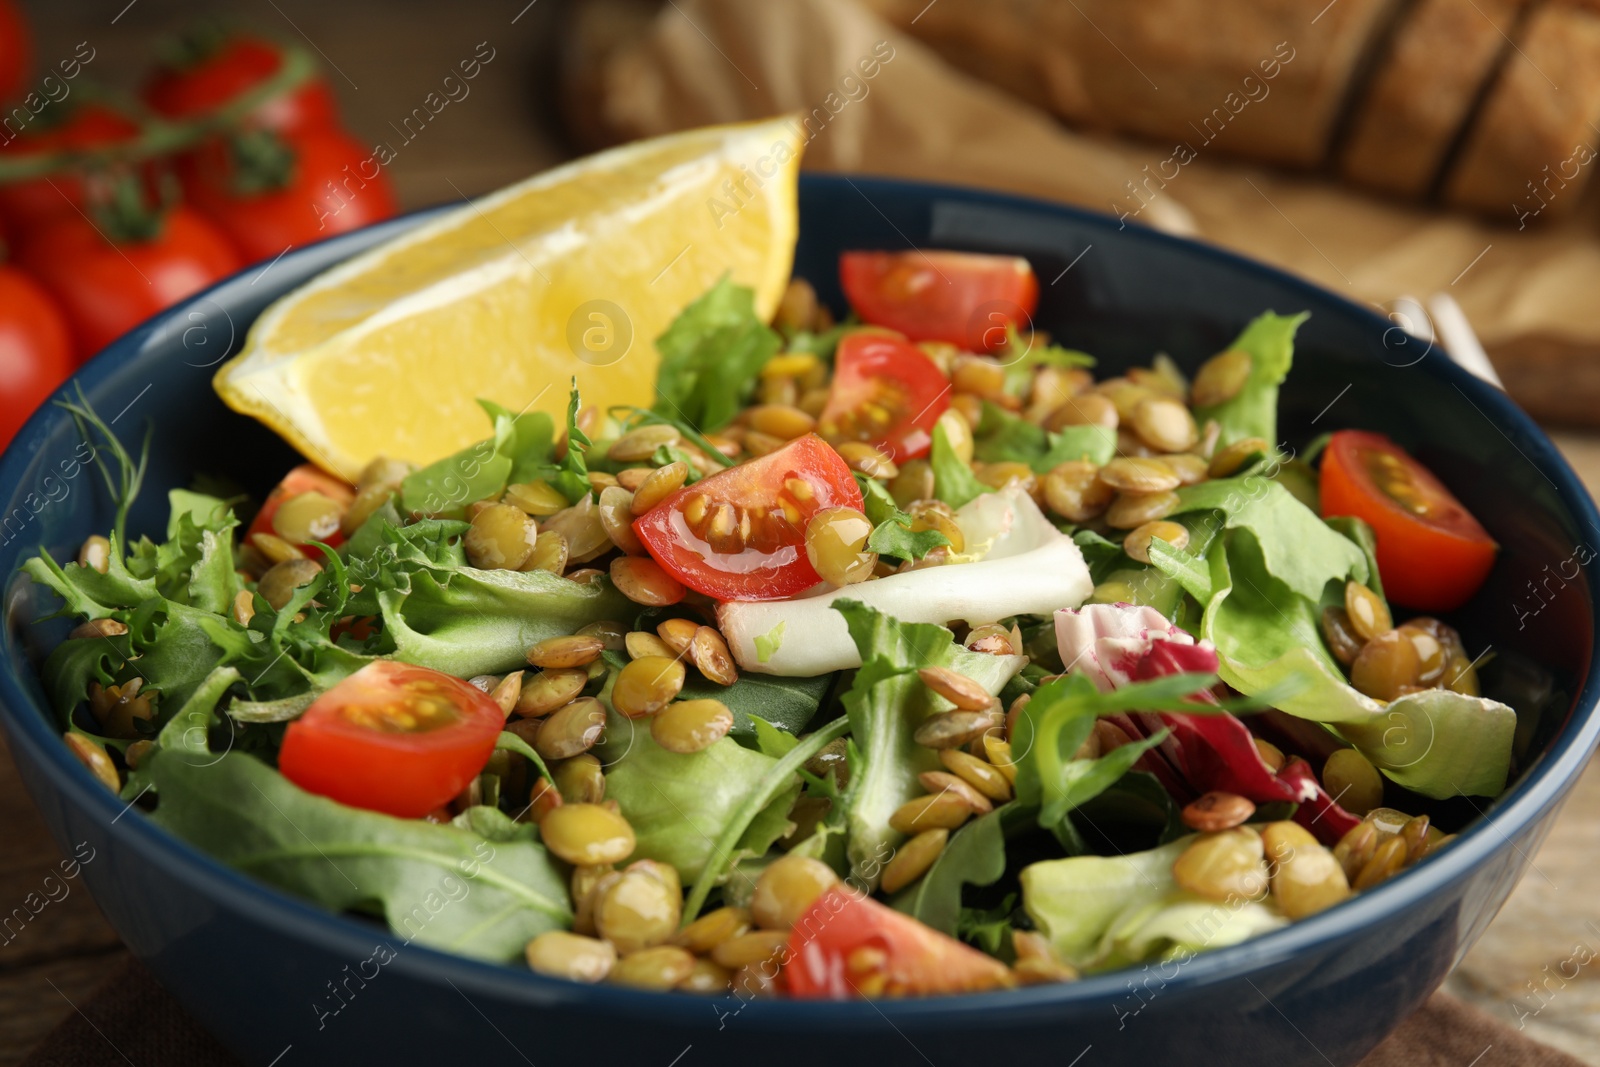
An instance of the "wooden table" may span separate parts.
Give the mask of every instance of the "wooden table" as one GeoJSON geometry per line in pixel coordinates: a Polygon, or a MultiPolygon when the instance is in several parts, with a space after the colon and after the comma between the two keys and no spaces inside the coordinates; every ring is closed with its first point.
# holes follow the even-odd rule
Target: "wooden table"
{"type": "MultiPolygon", "coordinates": [[[[454,0],[446,5],[429,0],[347,0],[339,4],[271,0],[230,13],[244,23],[305,43],[321,54],[350,126],[363,140],[388,141],[399,149],[389,171],[406,208],[479,194],[542,169],[571,155],[555,130],[553,88],[556,0],[454,0]],[[450,104],[409,140],[397,129],[404,119],[482,41],[494,49],[494,57],[473,84],[470,96],[450,104]]],[[[1600,1066],[1600,987],[1593,963],[1565,986],[1549,979],[1580,943],[1600,949],[1600,769],[1593,764],[1508,905],[1449,983],[1451,989],[1539,1038],[1600,1066]]],[[[77,887],[0,951],[0,1067],[15,1063],[125,960],[126,951],[83,890],[77,887]]],[[[52,65],[86,39],[96,51],[87,73],[104,84],[135,85],[154,44],[187,17],[179,0],[114,0],[91,22],[77,5],[25,1],[37,29],[40,65],[52,65]]],[[[20,900],[35,890],[60,857],[11,768],[9,752],[0,755],[0,901],[20,900]]],[[[1600,493],[1600,436],[1563,436],[1557,439],[1592,489],[1600,493]]]]}

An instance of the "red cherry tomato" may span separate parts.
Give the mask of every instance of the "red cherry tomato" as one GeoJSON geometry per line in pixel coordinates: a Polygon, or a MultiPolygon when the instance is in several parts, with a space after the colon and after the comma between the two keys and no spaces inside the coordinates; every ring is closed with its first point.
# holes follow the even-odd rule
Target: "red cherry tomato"
{"type": "MultiPolygon", "coordinates": [[[[80,102],[70,99],[51,106],[62,111],[45,111],[11,140],[0,145],[0,156],[18,157],[80,151],[107,147],[136,139],[141,129],[133,119],[102,102],[87,100],[80,102]]],[[[20,241],[62,218],[77,218],[86,201],[86,185],[91,180],[75,173],[64,173],[0,185],[0,212],[13,239],[20,241]]]]}
{"type": "Polygon", "coordinates": [[[867,441],[899,463],[928,454],[933,424],[950,405],[950,381],[923,352],[900,335],[876,330],[860,330],[844,335],[836,349],[835,372],[827,404],[819,421],[819,430],[828,441],[836,445],[848,441],[867,441]]]}
{"type": "MultiPolygon", "coordinates": [[[[280,508],[285,501],[309,493],[316,493],[330,500],[338,506],[341,512],[349,507],[355,496],[355,487],[309,464],[303,464],[290,470],[268,496],[247,531],[247,537],[259,533],[267,533],[282,537],[284,533],[275,527],[274,521],[280,508]]],[[[338,547],[344,539],[335,521],[325,530],[314,531],[311,540],[319,541],[331,547],[338,547]]],[[[285,537],[291,543],[303,546],[309,542],[285,537]]]]}
{"type": "Polygon", "coordinates": [[[805,524],[819,510],[834,507],[863,508],[862,494],[843,458],[813,433],[800,438],[771,453],[723,471],[676,491],[634,522],[634,528],[650,555],[685,586],[720,600],[764,600],[790,597],[821,581],[805,552],[805,524]]]}
{"type": "Polygon", "coordinates": [[[1341,431],[1333,434],[1322,459],[1320,483],[1323,516],[1356,516],[1367,522],[1375,531],[1377,561],[1386,596],[1402,605],[1424,611],[1448,611],[1465,603],[1482,585],[1495,561],[1497,546],[1480,524],[1432,473],[1383,435],[1360,431],[1341,431]]]}
{"type": "Polygon", "coordinates": [[[840,261],[841,283],[850,305],[865,322],[899,331],[914,341],[944,341],[974,352],[995,351],[1006,343],[1006,324],[1027,325],[1038,302],[1038,283],[1027,260],[1018,257],[942,251],[874,252],[843,252],[840,261]]]}
{"type": "Polygon", "coordinates": [[[151,239],[111,243],[89,219],[79,214],[58,219],[23,242],[17,260],[50,290],[66,311],[80,359],[89,357],[154,314],[237,271],[241,265],[236,252],[221,233],[191,209],[179,206],[162,218],[158,232],[151,239]]]}
{"type": "MultiPolygon", "coordinates": [[[[218,42],[205,42],[197,47],[198,55],[160,68],[142,89],[145,102],[156,112],[172,119],[190,119],[209,115],[277,75],[287,59],[286,49],[266,39],[240,34],[218,42]]],[[[249,125],[288,133],[318,128],[327,129],[337,126],[337,108],[326,80],[314,72],[290,91],[265,101],[248,115],[249,125]]]]}
{"type": "Polygon", "coordinates": [[[11,0],[0,0],[0,104],[8,103],[22,95],[23,86],[31,68],[32,56],[31,38],[26,21],[17,5],[11,0]]]}
{"type": "Polygon", "coordinates": [[[1003,988],[1012,984],[1008,968],[997,960],[906,915],[842,886],[827,890],[793,926],[782,977],[789,992],[797,998],[839,999],[904,995],[950,994],[1003,988]]]}
{"type": "Polygon", "coordinates": [[[65,319],[48,293],[20,270],[0,264],[0,450],[6,446],[27,419],[71,373],[74,365],[71,340],[65,319]]]}
{"type": "Polygon", "coordinates": [[[505,720],[505,714],[485,693],[462,680],[425,668],[380,659],[364,667],[316,699],[301,717],[288,725],[278,757],[279,771],[300,788],[348,805],[407,818],[421,818],[459,794],[486,765],[505,720]]]}
{"type": "Polygon", "coordinates": [[[223,229],[248,262],[274,258],[285,250],[392,217],[397,209],[392,187],[368,148],[337,130],[314,130],[284,138],[267,131],[254,131],[237,140],[213,140],[182,161],[180,170],[187,201],[223,229]]]}

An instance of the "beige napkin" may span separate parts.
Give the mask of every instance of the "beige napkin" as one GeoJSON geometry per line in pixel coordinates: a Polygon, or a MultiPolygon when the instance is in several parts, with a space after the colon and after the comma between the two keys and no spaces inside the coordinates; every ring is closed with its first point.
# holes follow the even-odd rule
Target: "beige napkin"
{"type": "Polygon", "coordinates": [[[1234,163],[1201,150],[1190,160],[1170,146],[1076,134],[1032,106],[953,69],[927,48],[895,31],[852,0],[672,0],[628,39],[581,47],[567,96],[574,132],[591,143],[612,142],[698,125],[798,112],[808,120],[805,166],[980,185],[1070,202],[1175,232],[1192,234],[1294,271],[1352,299],[1387,310],[1395,297],[1446,291],[1462,305],[1497,363],[1511,393],[1537,416],[1556,421],[1600,422],[1600,337],[1600,232],[1593,203],[1560,228],[1518,229],[1373,198],[1326,181],[1234,163]]]}

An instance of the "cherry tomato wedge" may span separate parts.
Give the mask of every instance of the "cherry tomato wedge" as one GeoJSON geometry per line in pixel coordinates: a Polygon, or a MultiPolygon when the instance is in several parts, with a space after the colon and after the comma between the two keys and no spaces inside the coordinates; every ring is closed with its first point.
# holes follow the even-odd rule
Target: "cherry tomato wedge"
{"type": "Polygon", "coordinates": [[[766,455],[728,469],[676,491],[634,522],[634,529],[654,560],[689,588],[721,600],[768,600],[792,596],[821,581],[805,552],[805,525],[818,510],[835,507],[863,508],[863,496],[847,465],[836,451],[812,433],[766,455]]]}
{"type": "Polygon", "coordinates": [[[430,669],[381,659],[365,666],[317,698],[301,717],[288,725],[279,755],[279,770],[298,787],[347,805],[406,818],[421,818],[459,794],[486,765],[505,720],[504,712],[484,693],[469,683],[430,669]]]}
{"type": "Polygon", "coordinates": [[[836,887],[825,892],[795,924],[788,946],[783,976],[788,990],[794,997],[826,999],[971,992],[1002,988],[1013,984],[1008,968],[998,961],[910,917],[846,888],[836,887]]]}
{"type": "Polygon", "coordinates": [[[925,456],[930,449],[932,425],[950,405],[950,382],[921,350],[898,334],[875,330],[859,330],[845,335],[838,344],[835,360],[835,373],[827,404],[818,423],[821,434],[834,445],[849,441],[866,441],[898,462],[925,456]]]}
{"type": "Polygon", "coordinates": [[[1323,516],[1356,516],[1367,522],[1375,531],[1377,560],[1386,595],[1398,603],[1423,611],[1447,611],[1460,606],[1480,588],[1494,563],[1497,546],[1480,524],[1432,473],[1383,435],[1361,431],[1341,431],[1333,434],[1322,459],[1320,485],[1323,516]]]}
{"type": "MultiPolygon", "coordinates": [[[[355,494],[354,487],[310,464],[303,464],[290,470],[268,496],[247,531],[247,536],[259,533],[269,533],[301,546],[318,541],[337,548],[344,540],[339,528],[339,518],[352,502],[355,494]],[[311,493],[319,494],[338,508],[331,520],[319,518],[305,524],[308,536],[299,536],[299,530],[290,529],[287,522],[277,522],[279,511],[286,501],[311,493]]],[[[318,509],[305,509],[311,515],[316,516],[318,509]]]]}
{"type": "Polygon", "coordinates": [[[1026,258],[947,251],[869,252],[843,252],[840,261],[841,283],[850,305],[865,322],[899,331],[914,341],[944,341],[974,352],[991,352],[1005,345],[1007,323],[1026,327],[1036,307],[1040,288],[1026,258]]]}

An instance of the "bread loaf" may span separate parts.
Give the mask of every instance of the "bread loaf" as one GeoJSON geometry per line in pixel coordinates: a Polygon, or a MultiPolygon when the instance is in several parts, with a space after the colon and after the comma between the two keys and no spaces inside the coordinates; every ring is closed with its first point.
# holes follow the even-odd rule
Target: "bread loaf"
{"type": "Polygon", "coordinates": [[[1523,5],[1519,0],[1418,0],[1399,27],[1387,52],[1377,62],[1370,85],[1358,98],[1346,140],[1339,153],[1338,170],[1346,180],[1378,190],[1418,199],[1429,194],[1440,177],[1447,155],[1462,133],[1485,88],[1508,53],[1523,5]]]}
{"type": "Polygon", "coordinates": [[[1588,7],[1548,4],[1534,8],[1527,18],[1515,50],[1491,88],[1442,187],[1446,204],[1482,211],[1521,228],[1569,214],[1578,204],[1581,192],[1594,175],[1600,120],[1600,16],[1588,7]]]}
{"type": "Polygon", "coordinates": [[[1194,0],[964,0],[869,0],[887,19],[934,46],[949,62],[1017,90],[1074,124],[1132,133],[1212,151],[1299,167],[1314,167],[1324,163],[1332,134],[1369,52],[1382,42],[1387,24],[1399,9],[1398,0],[1336,0],[1320,10],[1303,0],[1253,0],[1221,4],[1194,0]]]}

